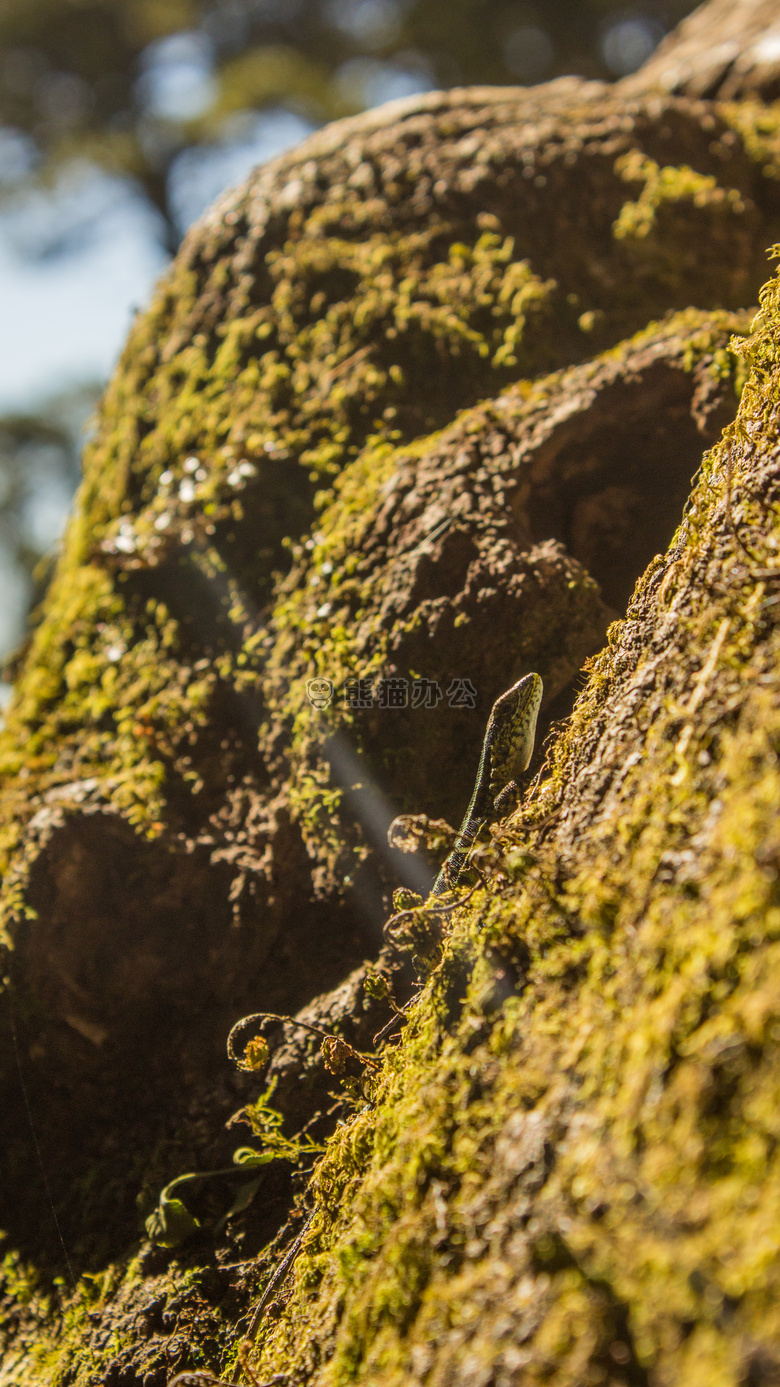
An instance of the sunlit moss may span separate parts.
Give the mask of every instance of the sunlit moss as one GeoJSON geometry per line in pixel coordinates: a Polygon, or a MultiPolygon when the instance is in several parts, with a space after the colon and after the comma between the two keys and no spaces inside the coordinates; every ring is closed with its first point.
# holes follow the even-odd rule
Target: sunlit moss
{"type": "MultiPolygon", "coordinates": [[[[608,805],[578,850],[529,846],[520,821],[500,836],[489,887],[458,917],[398,1051],[390,1053],[371,1108],[337,1133],[315,1178],[320,1210],[282,1317],[263,1330],[263,1366],[334,1384],[361,1379],[378,1387],[465,1372],[475,1382],[505,1352],[508,1372],[573,1387],[636,1364],[703,1387],[740,1380],[736,1338],[777,1342],[776,987],[778,912],[774,874],[780,733],[773,697],[776,657],[742,550],[712,551],[718,584],[695,586],[725,486],[723,452],[707,463],[671,559],[650,565],[627,622],[669,612],[686,639],[677,666],[704,670],[717,640],[715,703],[637,700],[632,716],[643,737],[618,802],[608,805]],[[706,872],[686,877],[674,858],[699,833],[706,872]],[[515,1121],[528,1158],[513,1169],[506,1129],[515,1121]],[[673,608],[691,578],[691,609],[673,608]],[[507,1214],[519,1187],[528,1203],[507,1214]]],[[[265,717],[283,716],[291,774],[290,804],[311,841],[344,847],[333,826],[339,797],[312,753],[324,729],[302,694],[306,676],[342,677],[356,669],[355,619],[374,626],[367,672],[382,666],[387,639],[353,555],[398,458],[423,457],[461,408],[459,427],[479,433],[492,409],[474,402],[507,390],[519,419],[543,408],[568,364],[604,350],[625,353],[639,327],[694,299],[698,306],[667,321],[692,371],[701,361],[738,391],[752,370],[732,443],[747,448],[767,430],[776,399],[778,286],[770,285],[747,356],[727,347],[728,317],[705,306],[749,304],[763,247],[776,228],[726,176],[660,162],[621,148],[600,161],[603,198],[587,180],[573,200],[603,216],[555,242],[543,217],[512,229],[470,203],[459,218],[440,207],[412,231],[388,220],[393,203],[344,188],[342,199],[286,212],[267,241],[250,243],[251,192],[237,196],[218,232],[197,231],[133,330],[88,451],[78,506],[2,737],[4,903],[10,920],[26,914],[25,865],[37,849],[23,830],[48,789],[94,778],[97,794],[149,836],[165,830],[171,786],[200,791],[199,740],[211,727],[220,690],[265,691],[265,717]],[[188,578],[217,593],[223,632],[207,656],[183,633],[184,618],[154,586],[164,566],[185,558],[188,578]],[[305,579],[328,562],[330,612],[312,610],[305,579]]],[[[548,777],[523,814],[540,822],[558,810],[632,666],[618,623],[552,759],[548,777]]],[[[81,1342],[91,1288],[82,1286],[64,1317],[41,1300],[36,1344],[27,1344],[19,1381],[89,1383],[105,1361],[81,1342]]],[[[726,113],[746,157],[771,182],[776,176],[774,114],[740,107],[726,113]]],[[[14,1270],[3,1291],[20,1305],[36,1295],[34,1275],[14,1270]]],[[[141,1271],[132,1261],[100,1295],[130,1292],[141,1271]]],[[[761,562],[773,562],[774,514],[761,531],[761,562]]],[[[736,522],[747,526],[756,504],[735,493],[736,522]]],[[[223,1318],[218,1337],[228,1363],[236,1326],[223,1318]]],[[[412,156],[392,187],[415,187],[412,156]]],[[[189,1274],[173,1266],[169,1284],[185,1285],[189,1274]]]]}
{"type": "Polygon", "coordinates": [[[780,518],[760,479],[771,466],[773,435],[765,432],[780,381],[780,287],[774,279],[763,295],[763,320],[748,352],[754,367],[736,425],[707,460],[687,516],[666,557],[640,581],[624,623],[617,623],[569,723],[554,747],[548,774],[523,807],[521,819],[500,831],[490,887],[462,909],[401,1045],[389,1058],[375,1107],[333,1142],[317,1174],[321,1220],[313,1251],[326,1276],[311,1288],[305,1261],[282,1319],[267,1329],[260,1360],[264,1372],[283,1366],[321,1384],[460,1380],[522,1364],[524,1382],[607,1381],[619,1365],[694,1383],[743,1383],[751,1353],[770,1353],[778,1335],[778,1090],[780,1074],[778,838],[780,714],[777,674],[780,638],[760,565],[776,566],[780,518]],[[731,533],[725,502],[727,452],[752,440],[735,473],[736,510],[757,556],[755,576],[731,533]],[[596,745],[604,758],[605,786],[598,814],[578,802],[596,745]],[[575,837],[563,828],[523,847],[529,831],[558,808],[580,818],[575,837]],[[520,983],[485,1006],[497,960],[516,958],[520,983]],[[441,1005],[459,976],[463,1006],[441,1005]],[[637,622],[644,640],[628,655],[637,622]]]}

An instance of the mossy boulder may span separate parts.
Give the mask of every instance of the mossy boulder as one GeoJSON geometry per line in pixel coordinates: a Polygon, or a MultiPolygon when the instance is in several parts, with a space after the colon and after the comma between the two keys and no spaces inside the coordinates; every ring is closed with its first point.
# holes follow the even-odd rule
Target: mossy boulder
{"type": "Polygon", "coordinates": [[[746,351],[752,370],[737,419],[709,456],[671,546],[649,566],[599,657],[538,785],[482,851],[490,883],[456,911],[435,967],[368,1108],[332,1144],[315,1177],[317,1215],[282,1318],[267,1330],[259,1362],[308,1382],[772,1383],[779,1369],[776,1090],[780,1071],[777,710],[780,467],[775,426],[780,365],[780,282],[774,279],[762,296],[762,313],[746,351]]]}
{"type": "Polygon", "coordinates": [[[642,94],[569,79],[540,88],[440,92],[325,129],[228,196],[194,229],[132,336],[101,409],[64,551],[19,670],[2,742],[3,915],[8,943],[0,1083],[11,1127],[0,1224],[9,1232],[1,1315],[6,1381],[161,1386],[173,1370],[232,1364],[251,1307],[305,1208],[315,1210],[295,1269],[262,1331],[259,1372],[301,1383],[763,1383],[779,1370],[773,1218],[775,784],[773,716],[776,560],[773,444],[778,302],[773,280],[752,323],[780,220],[778,114],[772,106],[642,94]],[[328,1119],[338,1082],[313,1040],[274,1032],[276,1097],[290,1138],[305,1124],[329,1144],[310,1185],[275,1161],[246,1209],[206,1185],[193,1199],[201,1228],[173,1250],[142,1243],[143,1215],[174,1176],[225,1166],[240,1139],[221,1125],[239,1108],[271,1139],[257,1077],[231,1071],[223,1041],[242,1012],[296,1013],[366,1051],[391,1016],[379,974],[408,1006],[406,1023],[328,1119]],[[447,917],[411,916],[420,977],[381,937],[393,886],[426,883],[437,863],[387,847],[386,826],[398,810],[458,823],[469,794],[493,698],[533,668],[548,691],[533,789],[476,853],[484,884],[447,917]],[[319,708],[307,684],[333,686],[319,708]]]}

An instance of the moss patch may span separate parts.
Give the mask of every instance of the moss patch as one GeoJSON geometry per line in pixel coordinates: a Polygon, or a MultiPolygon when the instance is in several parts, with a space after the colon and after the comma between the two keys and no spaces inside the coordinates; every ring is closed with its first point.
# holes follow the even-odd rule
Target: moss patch
{"type": "MultiPolygon", "coordinates": [[[[242,988],[275,989],[294,1008],[361,958],[344,878],[363,869],[368,851],[317,748],[327,719],[315,718],[302,688],[309,674],[426,673],[420,653],[435,648],[442,670],[469,650],[487,706],[506,683],[507,661],[537,662],[561,697],[609,618],[592,572],[606,536],[640,534],[662,449],[656,436],[645,478],[631,471],[636,424],[666,410],[691,456],[719,432],[744,381],[744,362],[726,340],[745,331],[778,218],[771,114],[661,99],[626,107],[613,93],[576,81],[535,91],[432,95],[390,124],[379,115],[323,134],[262,171],[195,229],[130,340],[100,413],[76,513],[22,671],[1,744],[3,899],[26,1009],[58,1063],[80,1043],[39,1007],[49,974],[24,975],[54,937],[79,942],[83,921],[132,942],[136,914],[153,919],[163,941],[189,940],[192,991],[180,1014],[203,1041],[242,988]],[[127,907],[94,916],[76,846],[108,822],[131,856],[127,907]],[[601,471],[604,419],[621,399],[626,475],[601,471]],[[150,870],[168,853],[179,896],[149,898],[150,870]],[[566,533],[546,518],[562,484],[566,533]],[[631,380],[651,403],[634,410],[631,380]]],[[[489,1382],[499,1356],[504,1380],[640,1382],[653,1369],[694,1382],[737,1381],[773,1355],[774,1265],[756,1229],[772,1225],[774,778],[774,591],[749,566],[774,564],[771,456],[753,455],[775,402],[774,288],[751,348],[752,374],[732,446],[738,479],[731,516],[758,559],[749,559],[726,520],[723,452],[712,456],[672,550],[651,565],[625,622],[615,626],[542,786],[484,856],[492,885],[458,919],[370,1111],[338,1134],[316,1177],[321,1211],[289,1305],[262,1344],[267,1367],[294,1365],[302,1381],[489,1382]],[[736,1188],[750,1213],[738,1228],[726,1207],[736,1188]]],[[[11,1259],[3,1305],[13,1381],[160,1380],[180,1366],[226,1366],[263,1268],[221,1268],[212,1246],[166,1268],[126,1259],[93,1306],[84,1285],[68,1308],[11,1259]],[[158,1273],[178,1307],[153,1309],[158,1273]]],[[[399,724],[342,719],[356,745],[416,809],[445,782],[456,805],[484,709],[442,736],[423,736],[417,782],[399,724]]],[[[177,1031],[190,1073],[134,1075],[165,1095],[159,1129],[138,1131],[130,1165],[142,1184],[165,1122],[191,1151],[209,1144],[196,1094],[214,1057],[177,1031]]],[[[94,1066],[108,1104],[129,1094],[130,1046],[94,1066]]],[[[99,1206],[85,1232],[115,1239],[126,1225],[99,1206]]],[[[269,1216],[267,1242],[289,1209],[289,1190],[269,1216]]]]}
{"type": "Polygon", "coordinates": [[[778,926],[777,857],[778,632],[770,578],[776,573],[778,468],[766,422],[777,405],[780,287],[774,280],[763,297],[764,318],[749,351],[753,369],[737,423],[707,461],[688,514],[667,555],[653,564],[636,591],[625,621],[615,624],[570,722],[555,745],[549,770],[516,819],[497,831],[485,861],[494,864],[488,890],[460,912],[401,1046],[388,1060],[376,1107],[333,1143],[317,1174],[320,1223],[281,1321],[267,1329],[260,1362],[316,1383],[666,1381],[735,1384],[774,1367],[777,1337],[776,1120],[780,1027],[776,984],[778,926]],[[754,558],[734,539],[726,497],[728,465],[735,467],[734,517],[754,558]],[[520,982],[507,993],[498,962],[515,957],[520,982]],[[450,983],[470,975],[453,1016],[450,983]]]}

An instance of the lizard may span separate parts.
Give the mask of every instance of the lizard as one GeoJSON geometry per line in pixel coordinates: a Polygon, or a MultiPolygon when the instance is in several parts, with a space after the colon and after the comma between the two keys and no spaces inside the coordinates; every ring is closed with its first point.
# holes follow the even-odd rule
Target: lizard
{"type": "Polygon", "coordinates": [[[531,673],[521,679],[495,701],[488,720],[477,776],[472,796],[453,848],[438,874],[431,893],[436,898],[456,885],[471,846],[485,823],[507,811],[517,788],[516,780],[527,768],[533,754],[537,718],[543,692],[542,678],[537,674],[531,673]]]}

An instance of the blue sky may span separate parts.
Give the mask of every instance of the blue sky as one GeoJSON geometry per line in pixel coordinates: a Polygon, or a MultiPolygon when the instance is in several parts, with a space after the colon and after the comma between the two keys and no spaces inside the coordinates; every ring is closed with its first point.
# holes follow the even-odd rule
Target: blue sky
{"type": "MultiPolygon", "coordinates": [[[[71,166],[53,194],[37,193],[0,210],[0,413],[33,407],[70,386],[106,380],[117,359],[135,310],[148,302],[155,282],[166,263],[154,217],[130,187],[85,165],[71,166]]],[[[226,187],[241,180],[255,165],[298,142],[309,130],[302,120],[286,111],[255,118],[239,136],[221,146],[193,153],[179,164],[175,199],[181,222],[186,227],[226,187]]]]}
{"type": "Polygon", "coordinates": [[[103,380],[111,369],[128,328],[133,308],[145,302],[165,262],[139,200],[128,195],[116,198],[95,224],[82,247],[39,258],[28,257],[0,221],[0,378],[0,412],[34,407],[40,400],[79,383],[103,380]]]}

